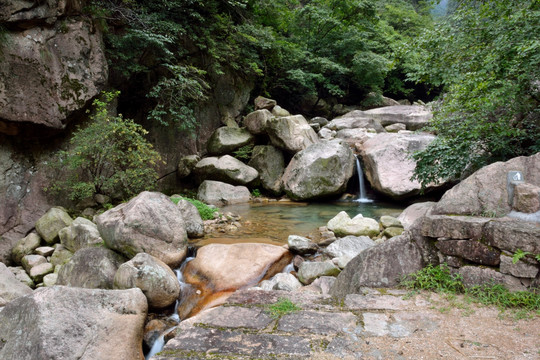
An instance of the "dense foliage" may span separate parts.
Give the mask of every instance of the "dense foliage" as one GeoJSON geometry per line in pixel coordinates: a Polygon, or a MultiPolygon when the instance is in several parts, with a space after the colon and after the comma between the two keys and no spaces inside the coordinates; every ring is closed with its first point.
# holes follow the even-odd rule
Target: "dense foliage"
{"type": "Polygon", "coordinates": [[[93,101],[94,108],[89,125],[85,127],[79,127],[74,133],[70,141],[69,149],[59,151],[56,159],[51,165],[67,173],[53,180],[50,190],[57,191],[67,191],[71,200],[80,200],[88,198],[97,193],[107,195],[117,199],[126,199],[144,190],[151,190],[158,176],[155,168],[160,160],[160,156],[144,138],[146,131],[139,125],[129,119],[125,119],[120,115],[114,116],[108,112],[108,105],[119,93],[103,93],[103,100],[97,99],[93,101]]]}
{"type": "Polygon", "coordinates": [[[488,163],[521,155],[528,155],[540,151],[540,40],[538,36],[540,27],[540,2],[533,0],[514,1],[510,0],[486,0],[482,1],[463,1],[451,15],[437,23],[434,29],[428,31],[418,39],[415,53],[418,57],[410,66],[410,79],[444,86],[445,90],[432,127],[439,135],[438,139],[424,150],[414,156],[417,162],[415,177],[425,184],[447,178],[459,178],[488,163]]]}

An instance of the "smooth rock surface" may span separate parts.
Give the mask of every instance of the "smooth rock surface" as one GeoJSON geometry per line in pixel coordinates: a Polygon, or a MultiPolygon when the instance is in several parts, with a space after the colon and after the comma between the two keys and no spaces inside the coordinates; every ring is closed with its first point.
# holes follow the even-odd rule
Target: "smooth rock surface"
{"type": "Polygon", "coordinates": [[[413,105],[397,105],[393,106],[388,106],[364,111],[364,115],[380,122],[384,126],[385,126],[397,123],[405,124],[408,130],[418,130],[428,125],[433,116],[431,112],[423,106],[413,105]]]}
{"type": "Polygon", "coordinates": [[[512,257],[504,255],[500,255],[500,273],[506,274],[521,278],[529,278],[533,279],[539,274],[540,268],[536,265],[534,265],[522,260],[518,260],[515,264],[512,257]]]}
{"type": "Polygon", "coordinates": [[[309,239],[301,236],[295,235],[289,235],[287,242],[290,251],[294,253],[302,254],[302,255],[315,253],[318,249],[318,246],[309,239]]]}
{"type": "Polygon", "coordinates": [[[243,118],[243,123],[251,134],[257,135],[264,134],[266,131],[267,123],[274,117],[272,113],[266,109],[261,109],[250,113],[243,118]]]}
{"type": "Polygon", "coordinates": [[[328,246],[324,251],[325,253],[334,258],[342,257],[346,257],[353,258],[363,251],[373,246],[375,246],[375,242],[367,236],[346,236],[338,239],[328,246]]]}
{"type": "MultiPolygon", "coordinates": [[[[361,147],[361,155],[364,166],[364,172],[373,189],[381,193],[394,199],[401,199],[417,195],[421,189],[419,181],[411,180],[416,163],[410,157],[411,153],[424,149],[430,143],[435,139],[435,136],[427,134],[407,134],[386,133],[382,134],[378,134],[364,142],[361,147]]],[[[434,189],[428,183],[427,190],[434,189]]]]}
{"type": "Polygon", "coordinates": [[[205,180],[209,180],[220,181],[236,185],[245,185],[253,183],[259,176],[258,171],[229,155],[225,155],[220,157],[210,157],[202,159],[195,167],[193,170],[194,174],[200,179],[205,180]]]}
{"type": "Polygon", "coordinates": [[[352,151],[346,144],[339,140],[334,140],[326,142],[316,143],[297,153],[290,162],[285,171],[282,178],[285,191],[290,198],[294,200],[308,200],[338,195],[345,191],[348,180],[352,177],[354,170],[354,155],[352,151]]]}
{"type": "Polygon", "coordinates": [[[215,130],[208,140],[207,145],[207,150],[210,155],[222,155],[227,154],[243,146],[253,143],[254,139],[248,130],[242,128],[222,127],[215,130]]]}
{"type": "Polygon", "coordinates": [[[0,358],[4,360],[36,359],[127,360],[143,360],[142,345],[143,328],[147,312],[146,298],[139,289],[121,290],[104,290],[73,288],[58,286],[40,288],[31,295],[19,298],[8,304],[0,314],[0,358]]]}
{"type": "Polygon", "coordinates": [[[279,273],[270,279],[262,281],[259,285],[260,288],[264,290],[274,290],[293,291],[302,288],[302,283],[293,275],[289,273],[279,273]]]}
{"type": "Polygon", "coordinates": [[[319,262],[305,261],[299,266],[297,275],[299,280],[304,284],[310,284],[316,279],[322,276],[337,276],[341,270],[337,267],[330,261],[319,262]]]}
{"type": "Polygon", "coordinates": [[[433,207],[436,203],[434,202],[421,202],[419,203],[415,203],[411,205],[404,209],[402,213],[398,217],[398,219],[402,224],[405,229],[409,229],[413,224],[417,220],[425,216],[430,214],[433,207]]]}
{"type": "Polygon", "coordinates": [[[208,180],[204,180],[198,188],[197,199],[205,203],[220,206],[231,204],[250,202],[251,195],[247,187],[243,186],[234,186],[223,182],[208,180]]]}
{"type": "Polygon", "coordinates": [[[114,278],[119,266],[126,260],[120,255],[109,249],[102,247],[93,247],[91,248],[84,248],[76,252],[67,263],[62,266],[58,275],[57,284],[71,287],[75,287],[99,289],[113,289],[114,278]]]}
{"type": "Polygon", "coordinates": [[[139,253],[129,261],[120,265],[114,277],[114,288],[121,289],[137,288],[141,289],[147,298],[149,307],[156,308],[162,308],[172,304],[180,297],[180,285],[174,272],[164,263],[158,259],[146,253],[139,253]]]}
{"type": "Polygon", "coordinates": [[[478,240],[482,238],[484,227],[490,222],[490,218],[463,216],[427,215],[429,216],[424,217],[422,225],[422,235],[437,238],[464,239],[471,239],[478,240]]]}
{"type": "Polygon", "coordinates": [[[374,237],[379,234],[379,224],[376,220],[369,218],[364,218],[360,215],[351,219],[346,212],[342,211],[328,222],[327,225],[328,229],[334,232],[336,236],[340,236],[343,237],[351,235],[356,236],[365,236],[374,237]]]}
{"type": "Polygon", "coordinates": [[[181,211],[165,194],[145,191],[129,201],[103,213],[96,218],[98,229],[103,239],[108,247],[121,253],[129,258],[134,257],[137,253],[144,252],[149,253],[174,268],[181,263],[187,253],[187,235],[181,211]]]}
{"type": "Polygon", "coordinates": [[[35,224],[36,230],[46,243],[51,244],[57,241],[59,231],[65,227],[69,226],[73,220],[66,211],[62,209],[53,207],[46,212],[35,224]]]}
{"type": "Polygon", "coordinates": [[[3,263],[0,263],[0,306],[3,306],[9,302],[15,299],[32,293],[32,289],[27,285],[24,284],[18,279],[13,274],[3,263]]]}
{"type": "Polygon", "coordinates": [[[536,186],[528,183],[524,183],[522,184],[517,184],[514,189],[514,194],[512,206],[515,210],[520,212],[527,213],[534,213],[540,211],[540,186],[536,186]]]}
{"type": "Polygon", "coordinates": [[[290,153],[293,154],[305,149],[311,145],[319,142],[318,137],[314,130],[310,127],[305,118],[301,115],[295,115],[286,117],[272,118],[267,122],[266,131],[273,145],[290,153]]]}
{"type": "Polygon", "coordinates": [[[372,117],[366,116],[364,111],[359,110],[355,110],[346,114],[334,119],[324,126],[326,128],[337,131],[345,129],[373,129],[377,132],[384,132],[384,129],[379,120],[375,119],[372,117]]]}
{"type": "Polygon", "coordinates": [[[463,284],[467,287],[472,287],[478,285],[483,285],[500,284],[505,286],[509,291],[527,291],[526,287],[521,284],[520,280],[512,276],[503,274],[491,268],[484,268],[473,266],[464,266],[459,268],[458,272],[462,277],[463,284]]]}
{"type": "Polygon", "coordinates": [[[75,252],[83,248],[97,246],[103,244],[103,240],[101,238],[96,224],[89,220],[78,216],[68,227],[63,228],[59,232],[60,243],[71,252],[75,252]]]}

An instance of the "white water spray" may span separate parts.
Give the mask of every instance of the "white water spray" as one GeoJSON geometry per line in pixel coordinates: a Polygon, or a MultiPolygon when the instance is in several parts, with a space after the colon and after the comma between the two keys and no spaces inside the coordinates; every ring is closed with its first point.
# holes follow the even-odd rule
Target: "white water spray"
{"type": "Polygon", "coordinates": [[[356,167],[358,175],[359,185],[359,198],[353,201],[356,201],[354,202],[369,203],[374,201],[368,198],[367,198],[365,185],[364,176],[359,160],[356,157],[356,167]]]}

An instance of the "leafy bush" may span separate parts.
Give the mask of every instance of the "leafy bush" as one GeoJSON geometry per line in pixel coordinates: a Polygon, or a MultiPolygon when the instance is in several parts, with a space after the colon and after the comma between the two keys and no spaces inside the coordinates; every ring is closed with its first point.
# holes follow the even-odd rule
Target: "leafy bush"
{"type": "Polygon", "coordinates": [[[251,159],[251,157],[254,146],[253,144],[250,144],[243,146],[233,152],[233,156],[238,160],[246,162],[251,159]]]}
{"type": "Polygon", "coordinates": [[[119,93],[115,92],[104,92],[101,100],[96,98],[93,103],[93,113],[90,117],[89,125],[77,127],[70,141],[69,149],[59,151],[51,165],[59,170],[66,172],[66,178],[58,177],[53,180],[49,189],[57,192],[67,190],[69,197],[73,200],[80,200],[91,196],[97,193],[103,194],[116,198],[128,198],[135,195],[144,190],[152,189],[158,176],[155,168],[160,160],[160,156],[144,138],[147,132],[139,125],[128,119],[124,119],[121,115],[115,116],[109,113],[108,107],[110,103],[119,93]]]}

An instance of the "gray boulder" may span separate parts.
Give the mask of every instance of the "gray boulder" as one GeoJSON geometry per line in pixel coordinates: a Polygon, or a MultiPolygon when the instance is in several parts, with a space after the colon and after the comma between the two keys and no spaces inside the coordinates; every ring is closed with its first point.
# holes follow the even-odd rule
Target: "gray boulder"
{"type": "Polygon", "coordinates": [[[3,306],[15,299],[32,293],[32,289],[17,279],[13,273],[2,263],[0,263],[0,306],[3,306]]]}
{"type": "Polygon", "coordinates": [[[35,233],[30,233],[30,234],[18,241],[14,248],[12,250],[12,257],[13,261],[17,264],[21,264],[22,258],[27,255],[31,254],[35,249],[39,247],[41,240],[40,236],[35,233]]]}
{"type": "Polygon", "coordinates": [[[508,218],[503,218],[488,222],[483,229],[483,238],[486,244],[500,249],[515,253],[519,250],[533,254],[540,254],[540,224],[532,222],[521,221],[508,218]]]}
{"type": "Polygon", "coordinates": [[[50,263],[46,262],[41,264],[40,264],[31,268],[29,272],[29,274],[31,278],[35,284],[38,284],[42,282],[44,277],[54,271],[54,266],[50,263]]]}
{"type": "MultiPolygon", "coordinates": [[[[420,182],[411,180],[416,163],[409,157],[412,153],[423,149],[436,138],[435,136],[427,134],[405,134],[385,133],[383,134],[378,134],[362,144],[361,155],[363,161],[366,178],[374,189],[394,199],[400,199],[413,196],[419,193],[421,189],[420,182]]],[[[431,190],[435,187],[427,185],[427,191],[431,190]]]]}
{"type": "Polygon", "coordinates": [[[24,269],[29,273],[32,268],[41,264],[46,263],[47,263],[47,259],[43,256],[34,254],[30,254],[23,257],[21,263],[24,269]]]}
{"type": "Polygon", "coordinates": [[[283,153],[278,149],[273,146],[267,145],[254,146],[251,158],[248,164],[259,172],[261,184],[264,189],[276,195],[282,194],[283,186],[281,178],[285,169],[285,165],[283,153]]]}
{"type": "Polygon", "coordinates": [[[379,224],[376,220],[369,218],[365,218],[360,214],[351,219],[345,211],[341,211],[326,224],[329,230],[334,232],[336,236],[347,236],[351,235],[356,236],[365,236],[374,237],[378,235],[380,231],[379,228],[379,224]]]}
{"type": "Polygon", "coordinates": [[[320,142],[316,133],[307,122],[305,118],[301,115],[295,115],[286,117],[272,118],[267,122],[266,130],[273,145],[290,153],[293,154],[305,149],[310,145],[320,142]]]}
{"type": "Polygon", "coordinates": [[[209,180],[205,180],[198,188],[197,199],[205,203],[220,206],[239,203],[249,202],[251,198],[251,195],[247,187],[243,186],[235,186],[222,182],[209,180]]]}
{"type": "Polygon", "coordinates": [[[244,126],[246,126],[247,130],[252,134],[257,135],[264,134],[266,131],[267,123],[275,116],[269,111],[265,109],[257,110],[246,115],[243,121],[244,126]]]}
{"type": "Polygon", "coordinates": [[[101,289],[112,289],[115,275],[119,267],[125,260],[124,258],[113,251],[102,247],[95,247],[91,248],[85,248],[77,251],[69,261],[62,266],[58,274],[57,284],[75,287],[101,289]]]}
{"type": "Polygon", "coordinates": [[[120,265],[114,277],[114,288],[121,289],[127,289],[136,287],[142,290],[148,301],[148,305],[153,308],[162,308],[172,304],[180,297],[180,285],[176,276],[172,270],[164,263],[158,259],[146,253],[139,253],[131,260],[120,265]]]}
{"type": "Polygon", "coordinates": [[[105,290],[74,288],[58,286],[39,288],[31,295],[19,298],[8,304],[0,314],[0,358],[4,360],[41,359],[143,360],[142,343],[143,329],[147,313],[147,300],[139,289],[119,290],[105,290]]]}
{"type": "Polygon", "coordinates": [[[97,246],[103,243],[96,225],[89,220],[81,217],[78,217],[68,226],[59,231],[59,236],[61,244],[66,248],[72,252],[75,252],[83,248],[97,246]]]}
{"type": "Polygon", "coordinates": [[[197,155],[186,155],[188,156],[183,156],[179,161],[177,167],[177,176],[180,178],[184,178],[189,176],[196,165],[200,160],[200,157],[197,155]]]}
{"type": "Polygon", "coordinates": [[[347,183],[353,174],[355,158],[353,152],[346,144],[339,140],[332,140],[332,141],[317,143],[310,146],[296,154],[287,167],[282,177],[285,191],[290,198],[296,200],[307,200],[327,197],[337,195],[343,192],[346,188],[347,183]]]}
{"type": "Polygon", "coordinates": [[[53,266],[63,265],[69,261],[73,255],[73,253],[60,244],[56,244],[56,248],[51,257],[50,261],[53,266]]]}
{"type": "Polygon", "coordinates": [[[208,153],[212,155],[222,155],[227,154],[243,146],[254,143],[254,139],[248,130],[242,128],[226,127],[221,127],[214,131],[208,140],[207,145],[208,153]]]}
{"type": "Polygon", "coordinates": [[[195,167],[193,170],[194,174],[201,180],[210,180],[221,181],[236,185],[246,185],[254,183],[258,179],[259,175],[258,171],[235,158],[229,155],[225,155],[220,157],[210,157],[202,159],[195,167]]]}
{"type": "Polygon", "coordinates": [[[258,97],[254,99],[254,103],[256,111],[257,110],[262,109],[271,110],[275,107],[277,103],[275,100],[267,98],[260,96],[258,96],[258,97]]]}
{"type": "Polygon", "coordinates": [[[484,268],[473,266],[464,266],[458,269],[458,274],[461,275],[464,286],[469,287],[480,285],[485,285],[500,284],[505,286],[509,291],[527,291],[526,287],[522,285],[519,279],[512,276],[503,274],[491,268],[484,268]]]}
{"type": "Polygon", "coordinates": [[[291,113],[287,110],[283,108],[278,105],[277,105],[273,107],[271,111],[272,115],[278,117],[282,117],[291,116],[291,113]]]}
{"type": "Polygon", "coordinates": [[[375,242],[370,238],[366,236],[346,236],[338,239],[328,246],[324,251],[325,253],[334,258],[345,257],[353,258],[365,250],[375,246],[375,242]]]}
{"type": "Polygon", "coordinates": [[[144,252],[151,254],[173,268],[177,267],[185,257],[187,250],[187,235],[181,211],[166,195],[155,192],[143,192],[127,203],[122,204],[100,215],[96,219],[99,232],[108,247],[121,253],[129,258],[134,257],[137,253],[144,252]]]}
{"type": "Polygon", "coordinates": [[[407,234],[392,238],[383,243],[365,250],[347,264],[345,268],[338,277],[331,290],[331,294],[338,297],[344,297],[348,294],[358,293],[362,294],[362,287],[389,287],[398,285],[401,278],[406,275],[413,273],[423,268],[422,254],[414,242],[413,243],[407,234]]]}
{"type": "Polygon", "coordinates": [[[194,204],[184,199],[180,199],[177,205],[181,212],[186,228],[187,234],[189,238],[199,238],[204,236],[204,224],[199,212],[194,204]]]}
{"type": "Polygon", "coordinates": [[[453,240],[444,239],[437,241],[436,246],[443,255],[452,256],[456,256],[470,261],[479,264],[491,266],[498,266],[500,263],[500,251],[499,251],[480,242],[475,240],[453,240]]]}
{"type": "Polygon", "coordinates": [[[374,129],[377,133],[385,131],[379,120],[366,116],[364,112],[360,110],[354,110],[344,115],[334,119],[324,126],[326,128],[337,131],[345,129],[374,129]]]}
{"type": "Polygon", "coordinates": [[[337,267],[330,261],[319,262],[305,261],[299,266],[297,275],[299,280],[304,284],[310,284],[316,279],[323,276],[337,276],[341,270],[337,267]]]}
{"type": "Polygon", "coordinates": [[[303,255],[308,254],[313,254],[318,250],[318,246],[309,239],[301,236],[295,235],[289,235],[288,240],[288,246],[290,251],[303,255]]]}
{"type": "Polygon", "coordinates": [[[293,275],[289,273],[278,273],[273,277],[269,280],[265,280],[260,283],[259,287],[266,291],[273,290],[294,291],[299,289],[303,286],[301,282],[293,275]]]}
{"type": "Polygon", "coordinates": [[[394,106],[389,106],[368,110],[363,113],[369,117],[380,122],[384,126],[385,126],[397,123],[401,123],[406,125],[407,130],[418,130],[428,125],[433,116],[431,112],[423,106],[413,105],[398,105],[394,106]]]}
{"type": "Polygon", "coordinates": [[[432,209],[436,203],[434,202],[422,202],[420,203],[415,203],[411,205],[404,209],[402,213],[398,217],[398,219],[402,224],[405,229],[409,229],[413,225],[415,221],[425,216],[430,214],[432,209]]]}
{"type": "Polygon", "coordinates": [[[540,186],[540,153],[527,157],[518,157],[505,162],[497,162],[489,165],[477,171],[445,193],[441,199],[433,209],[434,214],[480,215],[483,214],[491,216],[502,216],[507,214],[511,211],[509,190],[507,182],[507,176],[509,171],[520,171],[525,181],[536,186],[540,186]]]}
{"type": "Polygon", "coordinates": [[[38,233],[45,241],[46,243],[51,244],[57,241],[59,231],[65,227],[69,226],[73,220],[65,210],[58,208],[54,207],[50,209],[37,221],[35,226],[38,233]]]}

